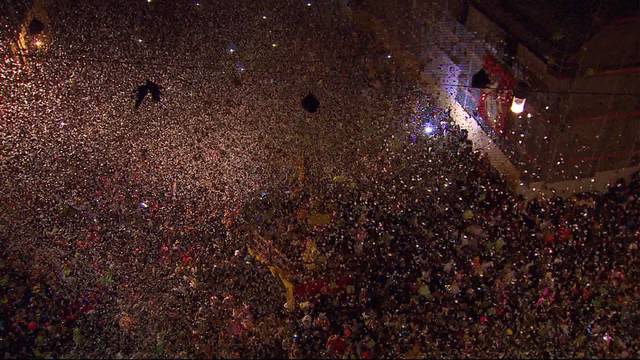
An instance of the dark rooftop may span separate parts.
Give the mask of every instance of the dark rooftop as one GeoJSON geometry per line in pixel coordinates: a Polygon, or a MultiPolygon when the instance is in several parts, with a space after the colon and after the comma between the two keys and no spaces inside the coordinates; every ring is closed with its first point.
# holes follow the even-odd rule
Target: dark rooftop
{"type": "Polygon", "coordinates": [[[514,36],[532,51],[549,62],[559,64],[565,64],[572,54],[576,52],[586,40],[592,36],[603,26],[619,18],[640,15],[640,2],[625,0],[528,0],[475,0],[471,2],[482,12],[514,36]]]}

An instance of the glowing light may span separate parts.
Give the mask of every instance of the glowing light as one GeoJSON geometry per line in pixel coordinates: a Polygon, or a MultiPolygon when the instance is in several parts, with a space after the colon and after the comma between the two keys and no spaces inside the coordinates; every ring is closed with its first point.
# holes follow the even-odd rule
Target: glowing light
{"type": "Polygon", "coordinates": [[[267,18],[267,16],[263,15],[262,18],[264,20],[268,19],[267,18]]]}
{"type": "Polygon", "coordinates": [[[526,99],[523,99],[515,97],[514,96],[511,107],[510,109],[513,113],[518,114],[522,113],[524,110],[526,99]]]}
{"type": "Polygon", "coordinates": [[[530,114],[529,112],[527,115],[527,118],[531,118],[532,116],[531,112],[530,114]]]}
{"type": "Polygon", "coordinates": [[[310,2],[308,2],[306,3],[307,7],[311,7],[312,5],[312,3],[310,2]]]}
{"type": "Polygon", "coordinates": [[[151,3],[153,1],[151,0],[147,0],[147,3],[151,3]]]}
{"type": "Polygon", "coordinates": [[[434,133],[435,129],[431,124],[425,124],[423,128],[423,132],[427,135],[432,135],[434,133]]]}
{"type": "Polygon", "coordinates": [[[139,43],[142,43],[143,41],[143,40],[139,38],[138,40],[137,38],[137,42],[139,43]]]}
{"type": "Polygon", "coordinates": [[[545,106],[545,109],[548,110],[549,108],[549,106],[545,106]]]}
{"type": "Polygon", "coordinates": [[[38,48],[41,48],[44,44],[44,42],[42,40],[38,39],[34,41],[34,45],[38,48]]]}
{"type": "Polygon", "coordinates": [[[526,99],[529,91],[528,85],[524,82],[518,82],[518,83],[513,92],[513,98],[511,107],[511,111],[516,114],[521,114],[524,110],[526,99]]]}
{"type": "Polygon", "coordinates": [[[277,45],[278,44],[274,43],[272,45],[273,48],[277,47],[277,45]]]}
{"type": "Polygon", "coordinates": [[[392,56],[390,55],[392,54],[388,54],[387,57],[387,59],[391,59],[392,56]]]}

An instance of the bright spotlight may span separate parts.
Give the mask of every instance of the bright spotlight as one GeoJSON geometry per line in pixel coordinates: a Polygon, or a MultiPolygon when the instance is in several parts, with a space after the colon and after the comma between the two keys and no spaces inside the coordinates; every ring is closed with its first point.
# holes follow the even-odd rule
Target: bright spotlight
{"type": "Polygon", "coordinates": [[[512,101],[511,110],[513,113],[518,114],[522,113],[524,110],[526,99],[522,99],[515,97],[514,97],[512,101]]]}
{"type": "Polygon", "coordinates": [[[435,132],[435,128],[431,124],[427,123],[428,124],[425,124],[423,128],[423,132],[427,135],[431,135],[435,132]]]}

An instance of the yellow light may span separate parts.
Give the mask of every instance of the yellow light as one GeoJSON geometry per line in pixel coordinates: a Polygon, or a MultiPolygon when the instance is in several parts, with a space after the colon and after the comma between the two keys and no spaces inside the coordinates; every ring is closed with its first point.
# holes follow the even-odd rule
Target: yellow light
{"type": "Polygon", "coordinates": [[[44,44],[44,42],[42,40],[38,39],[34,41],[34,45],[38,48],[41,48],[44,44]]]}
{"type": "Polygon", "coordinates": [[[518,114],[522,113],[524,110],[526,99],[522,99],[515,97],[514,96],[510,109],[513,113],[518,114]]]}

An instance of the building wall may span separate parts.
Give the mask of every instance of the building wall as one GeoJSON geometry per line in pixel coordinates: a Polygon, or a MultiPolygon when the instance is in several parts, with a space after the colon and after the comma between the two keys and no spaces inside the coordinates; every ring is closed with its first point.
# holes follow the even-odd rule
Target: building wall
{"type": "MultiPolygon", "coordinates": [[[[640,98],[636,96],[600,95],[575,96],[574,103],[568,114],[569,123],[584,144],[590,145],[590,154],[579,154],[578,158],[592,162],[594,172],[606,171],[622,167],[634,166],[638,164],[634,153],[640,149],[636,144],[640,134],[640,98]]],[[[575,80],[572,90],[584,92],[625,93],[640,95],[640,22],[636,20],[607,26],[584,44],[580,60],[579,76],[575,80]]]]}
{"type": "Polygon", "coordinates": [[[508,36],[498,25],[494,23],[474,7],[470,7],[465,25],[466,29],[477,36],[481,40],[492,46],[495,50],[495,54],[500,53],[504,50],[504,46],[507,42],[508,36]]]}
{"type": "MultiPolygon", "coordinates": [[[[638,97],[588,94],[582,95],[550,95],[532,94],[527,101],[526,113],[532,113],[531,121],[512,116],[512,129],[524,135],[525,146],[519,149],[533,157],[532,166],[538,166],[546,179],[566,179],[588,177],[598,172],[636,165],[635,155],[639,148],[636,143],[640,133],[640,118],[638,114],[638,97]],[[551,141],[540,141],[540,137],[545,138],[551,141]]],[[[640,25],[632,20],[623,23],[606,27],[587,42],[579,53],[573,57],[580,65],[577,76],[572,78],[561,77],[551,71],[543,59],[536,55],[523,44],[517,46],[515,62],[525,69],[518,77],[526,80],[533,88],[553,92],[616,93],[627,93],[640,94],[640,25]]],[[[495,44],[498,54],[508,38],[503,29],[472,6],[465,26],[485,41],[495,44]]]]}
{"type": "MultiPolygon", "coordinates": [[[[566,92],[623,92],[640,93],[640,73],[640,23],[629,21],[607,27],[591,38],[573,58],[580,65],[575,76],[562,75],[549,66],[545,60],[522,43],[513,44],[514,39],[496,23],[472,5],[465,10],[465,0],[397,1],[370,0],[362,3],[366,10],[384,21],[384,25],[399,38],[406,42],[407,47],[424,58],[430,70],[450,84],[451,60],[457,77],[453,82],[463,85],[470,83],[471,76],[480,69],[482,56],[488,52],[505,62],[517,79],[525,79],[533,88],[548,92],[530,94],[524,115],[510,117],[509,131],[504,134],[505,142],[501,146],[511,146],[517,154],[511,160],[523,163],[525,174],[532,175],[532,181],[539,177],[548,182],[589,177],[598,172],[634,165],[634,152],[639,151],[640,126],[638,97],[625,97],[601,95],[567,95],[566,92]],[[447,55],[438,60],[425,50],[433,45],[438,46],[447,55]],[[465,23],[456,25],[454,19],[466,19],[465,23]]],[[[449,88],[458,101],[470,106],[464,106],[473,117],[473,101],[477,102],[475,89],[449,88]]]]}

